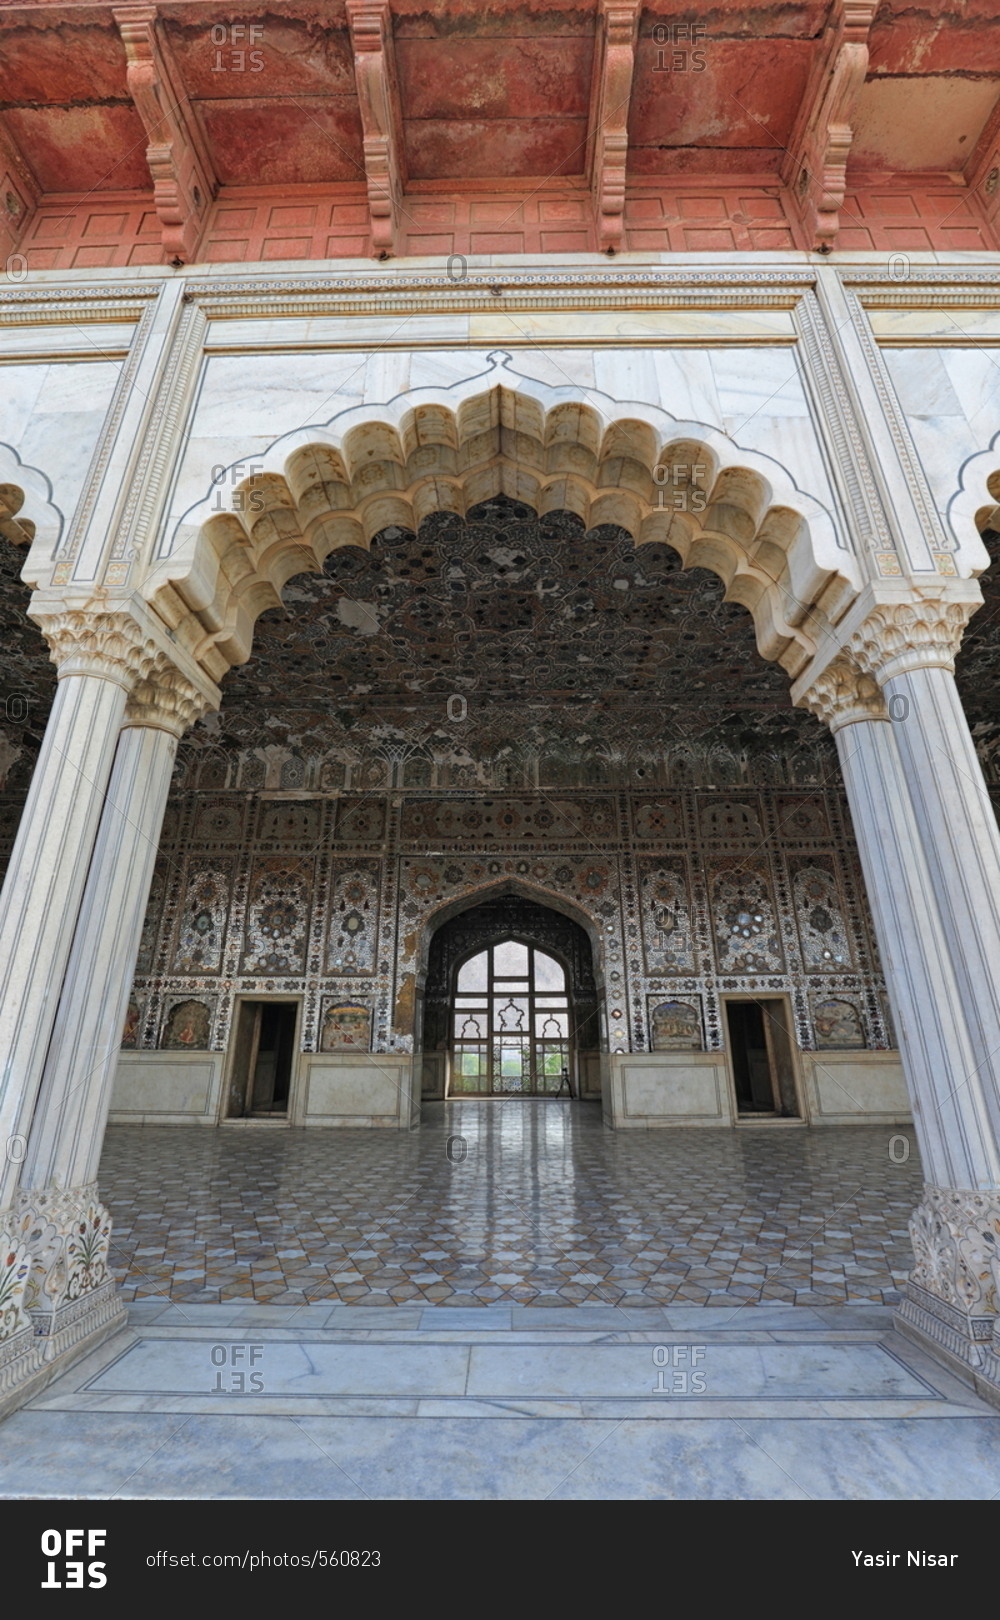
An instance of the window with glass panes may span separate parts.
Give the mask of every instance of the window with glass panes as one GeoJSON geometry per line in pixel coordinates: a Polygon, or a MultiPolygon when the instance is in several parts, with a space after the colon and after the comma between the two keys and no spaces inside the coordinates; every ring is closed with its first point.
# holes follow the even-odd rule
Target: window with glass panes
{"type": "Polygon", "coordinates": [[[478,952],[463,963],[457,973],[452,1016],[452,1055],[449,1091],[451,1095],[554,1095],[571,1092],[570,1010],[564,968],[554,957],[530,945],[510,939],[478,952]]]}

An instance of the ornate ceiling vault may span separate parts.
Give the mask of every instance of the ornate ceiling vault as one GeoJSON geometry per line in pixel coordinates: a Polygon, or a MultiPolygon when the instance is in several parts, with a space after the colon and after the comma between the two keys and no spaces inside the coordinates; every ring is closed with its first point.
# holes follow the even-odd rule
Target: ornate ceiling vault
{"type": "MultiPolygon", "coordinates": [[[[709,780],[713,762],[812,754],[820,774],[837,770],[826,732],[808,713],[792,708],[787,675],[758,654],[749,612],[723,599],[722,581],[704,569],[684,569],[671,546],[650,544],[637,549],[627,531],[611,524],[589,529],[568,511],[539,516],[522,504],[501,496],[474,509],[465,521],[452,512],[429,516],[416,533],[392,525],[375,536],[368,551],[348,546],[329,555],[320,574],[298,574],[284,587],[282,604],[258,619],[252,659],[225,678],[223,709],[195,726],[181,754],[240,753],[269,746],[315,756],[338,750],[393,759],[444,758],[460,762],[561,761],[565,779],[600,779],[600,762],[620,762],[629,776],[649,779],[670,749],[693,750],[709,780]]],[[[45,643],[25,613],[30,593],[19,577],[24,550],[5,544],[0,547],[0,678],[8,702],[0,749],[0,770],[15,767],[10,785],[25,783],[44,728],[56,680],[45,643]]],[[[991,776],[1000,730],[995,648],[1000,612],[1000,570],[984,576],[985,605],[970,623],[957,667],[963,702],[991,776]]],[[[1000,536],[988,530],[984,538],[994,560],[1000,560],[1000,536]]]]}

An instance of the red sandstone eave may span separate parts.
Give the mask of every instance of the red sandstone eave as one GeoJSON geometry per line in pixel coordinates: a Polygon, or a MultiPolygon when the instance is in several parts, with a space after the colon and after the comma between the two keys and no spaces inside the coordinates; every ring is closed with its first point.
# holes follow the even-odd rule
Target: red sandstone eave
{"type": "MultiPolygon", "coordinates": [[[[444,251],[432,243],[472,243],[486,203],[459,204],[463,195],[523,189],[526,196],[589,185],[603,22],[596,0],[388,0],[401,137],[393,153],[393,252],[411,235],[417,251],[444,251]],[[456,200],[446,231],[428,231],[399,199],[451,189],[456,200]]],[[[207,0],[160,0],[158,34],[177,79],[185,110],[172,134],[170,185],[188,186],[186,240],[212,241],[219,210],[192,215],[190,161],[199,162],[200,189],[241,188],[252,211],[268,186],[337,201],[367,184],[375,213],[380,182],[367,165],[355,55],[344,0],[274,0],[263,6],[207,0]]],[[[720,0],[685,19],[662,4],[641,10],[628,106],[627,183],[662,190],[661,226],[644,231],[641,247],[689,245],[673,228],[685,216],[666,195],[670,186],[703,183],[727,219],[729,188],[742,187],[734,222],[768,218],[752,196],[800,162],[796,135],[821,86],[834,0],[720,0]]],[[[0,132],[6,136],[15,191],[18,163],[27,165],[44,195],[151,194],[146,155],[151,135],[130,94],[125,51],[111,6],[86,0],[0,0],[0,132]]],[[[888,1],[871,23],[868,77],[855,100],[847,185],[892,183],[910,170],[918,188],[962,173],[977,188],[993,163],[1000,82],[1000,0],[888,1]]],[[[368,251],[352,217],[328,212],[291,237],[275,224],[275,248],[313,257],[339,251],[336,227],[348,227],[343,251],[368,251]]],[[[575,251],[595,244],[576,205],[568,234],[536,208],[523,215],[525,250],[575,251]]],[[[778,238],[737,231],[734,242],[748,246],[812,245],[783,211],[778,238]]],[[[251,256],[270,240],[271,204],[232,244],[251,256]]],[[[148,220],[141,244],[117,262],[149,262],[148,220]]],[[[24,232],[32,207],[25,197],[14,230],[24,232]]],[[[519,224],[501,238],[517,242],[519,224]]]]}

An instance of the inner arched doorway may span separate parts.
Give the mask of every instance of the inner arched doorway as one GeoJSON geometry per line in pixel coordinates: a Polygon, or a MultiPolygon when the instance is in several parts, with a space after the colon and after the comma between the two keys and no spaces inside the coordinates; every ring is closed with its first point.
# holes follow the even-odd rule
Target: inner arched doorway
{"type": "Polygon", "coordinates": [[[423,1001],[424,1095],[443,1097],[586,1097],[598,1094],[600,1039],[598,1001],[590,939],[582,926],[565,914],[518,893],[506,893],[472,906],[442,923],[431,938],[423,1001]]]}

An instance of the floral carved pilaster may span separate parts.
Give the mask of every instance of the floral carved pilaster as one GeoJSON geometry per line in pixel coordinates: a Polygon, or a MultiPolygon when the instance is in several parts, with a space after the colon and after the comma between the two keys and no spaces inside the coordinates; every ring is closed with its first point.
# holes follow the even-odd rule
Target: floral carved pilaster
{"type": "Polygon", "coordinates": [[[17,1391],[38,1372],[43,1360],[43,1355],[32,1320],[25,1307],[24,1298],[30,1271],[30,1257],[7,1211],[0,1232],[0,1412],[18,1401],[17,1391]]]}
{"type": "Polygon", "coordinates": [[[30,1257],[19,1234],[14,1233],[9,1224],[0,1230],[0,1344],[32,1325],[25,1308],[24,1299],[30,1270],[30,1257]]]}

